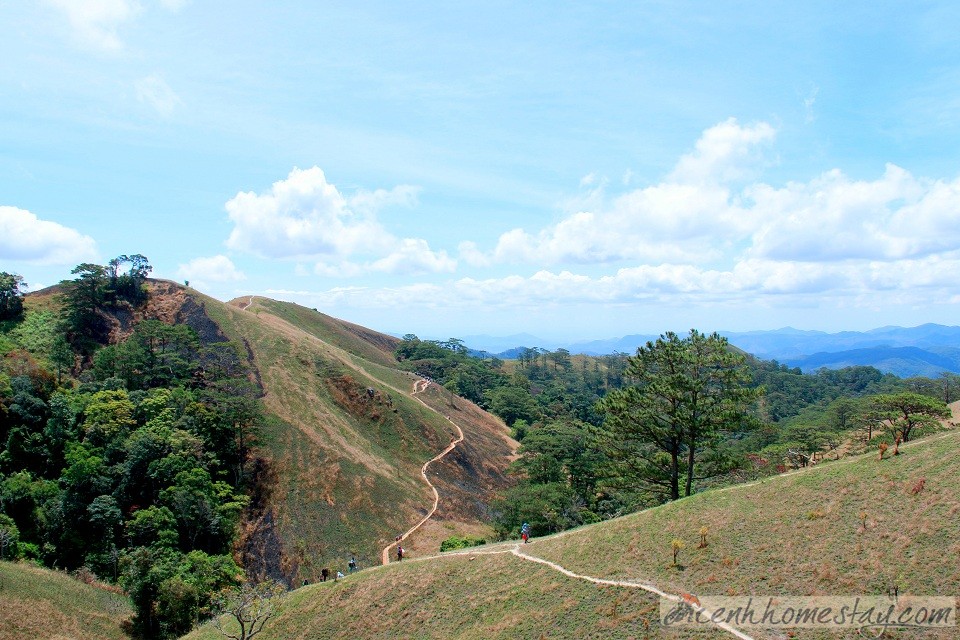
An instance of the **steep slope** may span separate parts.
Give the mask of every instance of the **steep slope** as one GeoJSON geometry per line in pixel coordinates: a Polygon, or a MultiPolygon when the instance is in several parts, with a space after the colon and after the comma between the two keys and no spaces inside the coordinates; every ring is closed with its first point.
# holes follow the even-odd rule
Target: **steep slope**
{"type": "Polygon", "coordinates": [[[429,532],[436,526],[452,533],[475,532],[493,493],[506,485],[504,473],[515,445],[500,421],[440,389],[424,394],[440,411],[429,409],[411,396],[417,377],[397,369],[391,354],[395,339],[299,306],[260,298],[240,298],[228,306],[190,291],[189,295],[230,339],[243,342],[258,374],[266,410],[278,418],[267,423],[259,451],[265,462],[259,471],[265,491],[258,497],[256,518],[249,523],[245,548],[246,560],[272,574],[282,573],[291,582],[316,579],[322,567],[344,567],[353,554],[364,567],[379,562],[379,549],[418,520],[432,503],[433,494],[420,478],[420,467],[455,438],[455,430],[442,413],[459,412],[466,440],[455,456],[435,468],[441,500],[434,525],[406,547],[413,552],[439,547],[429,532]],[[427,546],[416,542],[429,539],[427,546]]]}
{"type": "MultiPolygon", "coordinates": [[[[293,592],[270,627],[270,638],[331,637],[384,638],[556,638],[737,637],[729,630],[674,630],[668,635],[658,627],[658,596],[645,589],[656,588],[668,594],[721,595],[885,595],[895,589],[900,596],[960,594],[960,471],[960,432],[954,430],[903,446],[899,456],[878,460],[876,453],[821,465],[748,485],[707,492],[643,512],[520,545],[510,542],[361,572],[338,582],[310,586],[293,592]],[[677,568],[672,564],[671,541],[678,538],[685,542],[677,568]],[[703,526],[708,527],[706,547],[696,548],[703,526]]],[[[856,630],[828,631],[798,629],[789,638],[858,638],[856,630]]],[[[955,638],[956,628],[939,631],[890,631],[893,638],[955,638]]],[[[783,630],[746,629],[751,638],[785,638],[783,630]]],[[[208,627],[188,635],[191,640],[216,638],[208,627]]]]}
{"type": "Polygon", "coordinates": [[[82,583],[64,574],[23,563],[0,562],[0,640],[10,640],[26,638],[55,638],[61,640],[83,640],[89,638],[98,638],[106,640],[122,640],[130,637],[122,629],[133,613],[129,601],[121,595],[82,583]]]}

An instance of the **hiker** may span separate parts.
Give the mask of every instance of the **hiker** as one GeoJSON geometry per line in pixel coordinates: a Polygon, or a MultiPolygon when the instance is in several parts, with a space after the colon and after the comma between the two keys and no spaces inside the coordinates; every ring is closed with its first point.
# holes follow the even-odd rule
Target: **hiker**
{"type": "Polygon", "coordinates": [[[354,556],[351,556],[351,557],[348,563],[348,569],[349,573],[352,573],[357,570],[357,564],[356,560],[354,556]]]}
{"type": "Polygon", "coordinates": [[[401,562],[404,556],[404,551],[402,547],[403,546],[398,545],[397,548],[397,560],[401,562]]]}
{"type": "Polygon", "coordinates": [[[321,582],[326,582],[328,578],[330,573],[328,568],[323,568],[321,571],[321,582]]]}
{"type": "Polygon", "coordinates": [[[530,527],[528,523],[524,522],[521,528],[521,537],[524,543],[528,543],[530,535],[530,527]]]}
{"type": "Polygon", "coordinates": [[[342,572],[338,570],[336,573],[335,580],[335,582],[345,577],[343,573],[342,572]]]}

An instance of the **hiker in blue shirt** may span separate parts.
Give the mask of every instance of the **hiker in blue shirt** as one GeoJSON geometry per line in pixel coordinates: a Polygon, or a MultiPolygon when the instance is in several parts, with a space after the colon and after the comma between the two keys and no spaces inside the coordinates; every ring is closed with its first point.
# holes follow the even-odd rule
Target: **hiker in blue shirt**
{"type": "Polygon", "coordinates": [[[528,523],[524,522],[521,528],[521,536],[525,544],[529,542],[530,532],[530,527],[528,523]]]}

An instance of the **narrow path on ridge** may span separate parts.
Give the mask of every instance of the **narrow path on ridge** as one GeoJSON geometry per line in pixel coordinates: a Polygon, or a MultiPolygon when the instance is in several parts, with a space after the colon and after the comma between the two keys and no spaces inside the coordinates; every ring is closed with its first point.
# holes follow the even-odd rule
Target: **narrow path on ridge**
{"type": "Polygon", "coordinates": [[[249,308],[252,304],[255,296],[251,295],[249,298],[248,302],[240,309],[244,310],[248,310],[249,308]]]}
{"type": "MultiPolygon", "coordinates": [[[[421,468],[421,474],[424,480],[433,492],[434,497],[432,506],[428,512],[420,521],[383,549],[382,554],[382,565],[390,564],[390,551],[401,542],[418,529],[432,517],[438,507],[439,499],[439,493],[435,486],[429,479],[427,471],[430,464],[443,458],[464,440],[464,434],[460,426],[453,422],[449,416],[444,416],[457,430],[459,437],[451,442],[443,451],[423,464],[421,468]]],[[[431,383],[427,380],[418,380],[414,384],[411,396],[430,410],[440,413],[416,396],[427,389],[431,383]]]]}
{"type": "Polygon", "coordinates": [[[524,561],[531,562],[545,566],[568,577],[593,583],[599,585],[626,588],[641,589],[659,597],[677,603],[684,602],[703,619],[708,621],[720,629],[742,640],[755,640],[752,636],[721,620],[713,620],[712,616],[714,612],[700,605],[696,597],[691,594],[685,594],[679,595],[662,591],[654,585],[643,582],[605,579],[576,573],[557,563],[521,551],[522,544],[515,543],[506,548],[483,550],[478,549],[453,552],[419,558],[412,562],[419,562],[457,556],[468,556],[499,555],[510,554],[524,561]]]}

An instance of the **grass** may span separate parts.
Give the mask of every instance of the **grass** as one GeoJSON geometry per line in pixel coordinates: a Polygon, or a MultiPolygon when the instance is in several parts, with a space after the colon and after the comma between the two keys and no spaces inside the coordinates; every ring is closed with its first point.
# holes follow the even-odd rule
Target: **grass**
{"type": "Polygon", "coordinates": [[[133,615],[129,600],[121,595],[82,583],[65,574],[22,563],[0,562],[0,640],[40,639],[83,640],[90,638],[122,640],[128,638],[120,626],[133,615]]]}
{"type": "MultiPolygon", "coordinates": [[[[338,583],[315,584],[292,592],[277,618],[268,624],[266,636],[278,640],[309,638],[445,639],[452,638],[486,640],[526,638],[619,640],[660,637],[657,632],[658,600],[646,592],[617,588],[599,588],[508,555],[489,556],[451,556],[428,561],[396,564],[380,569],[361,572],[338,583]]],[[[190,640],[214,640],[219,635],[208,625],[185,637],[190,640]]],[[[715,632],[698,637],[720,638],[715,632]]]]}
{"type": "MultiPolygon", "coordinates": [[[[285,555],[299,563],[300,570],[293,580],[316,579],[322,567],[344,568],[351,554],[365,567],[379,562],[379,550],[417,521],[432,502],[432,495],[420,477],[420,466],[448,444],[456,430],[438,413],[409,396],[417,377],[398,370],[391,354],[397,340],[294,304],[256,298],[248,313],[200,295],[207,313],[231,339],[244,341],[252,353],[265,393],[264,406],[274,417],[263,430],[260,453],[269,459],[277,480],[271,503],[285,555]]],[[[478,441],[501,443],[494,453],[479,455],[497,461],[477,469],[499,487],[511,448],[502,437],[486,435],[506,428],[489,416],[471,421],[478,441]]],[[[457,465],[443,469],[448,486],[463,485],[457,465]]]]}
{"type": "MultiPolygon", "coordinates": [[[[960,432],[952,431],[901,447],[902,455],[881,461],[872,453],[741,486],[714,490],[618,519],[535,540],[522,551],[558,563],[579,574],[653,584],[667,592],[708,595],[885,595],[895,585],[900,595],[960,595],[960,432]],[[673,566],[671,541],[683,540],[677,566],[673,566]],[[702,527],[708,544],[700,547],[702,527]],[[914,493],[922,477],[924,489],[914,493]]],[[[507,554],[490,555],[511,548],[512,542],[488,545],[472,551],[472,555],[447,555],[361,572],[341,583],[310,586],[293,592],[270,629],[270,638],[335,637],[382,638],[732,638],[718,631],[664,630],[657,627],[657,599],[643,591],[616,587],[603,587],[577,580],[507,554]]],[[[761,630],[746,630],[756,638],[839,639],[860,637],[855,630],[831,631],[797,629],[787,635],[761,630]]],[[[948,640],[957,636],[955,628],[936,632],[889,629],[883,638],[948,640]]],[[[211,629],[197,630],[189,640],[213,639],[211,629]]]]}
{"type": "Polygon", "coordinates": [[[902,455],[879,461],[874,453],[751,484],[705,493],[590,528],[542,541],[537,553],[577,571],[627,578],[639,575],[671,590],[714,595],[770,594],[812,595],[858,593],[882,596],[894,584],[902,594],[960,594],[960,461],[960,434],[954,432],[901,448],[902,455]],[[676,538],[687,543],[680,555],[681,570],[672,567],[671,541],[676,538]],[[707,527],[707,546],[698,550],[700,527],[707,527]],[[925,489],[914,496],[911,490],[920,478],[926,478],[925,489]],[[623,547],[615,557],[610,554],[611,547],[623,547]]]}

